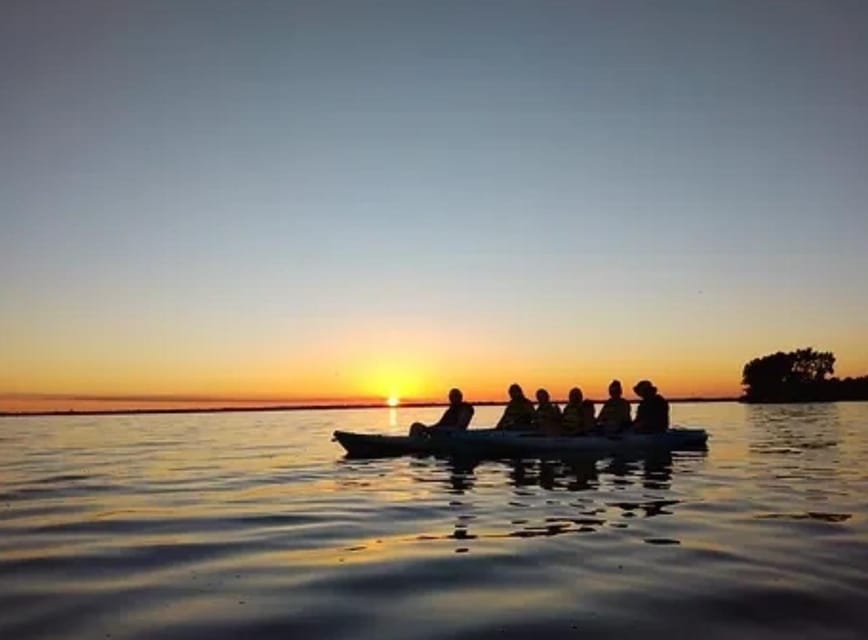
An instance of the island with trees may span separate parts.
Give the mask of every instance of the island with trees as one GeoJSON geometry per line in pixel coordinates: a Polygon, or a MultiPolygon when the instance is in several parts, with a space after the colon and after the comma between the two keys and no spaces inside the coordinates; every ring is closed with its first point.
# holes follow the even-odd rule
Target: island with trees
{"type": "Polygon", "coordinates": [[[868,400],[868,376],[840,378],[832,377],[834,373],[835,355],[831,352],[816,351],[811,347],[788,352],[780,351],[754,359],[743,366],[742,381],[745,391],[742,402],[754,403],[830,402],[852,400],[868,400]]]}

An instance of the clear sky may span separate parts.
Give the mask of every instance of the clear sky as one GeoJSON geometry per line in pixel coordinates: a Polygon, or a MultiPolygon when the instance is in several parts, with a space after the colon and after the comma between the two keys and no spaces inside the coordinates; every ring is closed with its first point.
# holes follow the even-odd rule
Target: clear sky
{"type": "Polygon", "coordinates": [[[242,2],[21,2],[0,3],[0,401],[0,409],[23,406],[34,392],[65,408],[74,395],[142,404],[155,395],[180,399],[439,398],[455,383],[473,398],[500,398],[508,382],[548,386],[558,398],[576,383],[599,397],[611,378],[652,378],[667,395],[736,395],[743,362],[770,351],[810,345],[837,353],[839,375],[868,374],[868,2],[852,1],[712,1],[242,2]]]}

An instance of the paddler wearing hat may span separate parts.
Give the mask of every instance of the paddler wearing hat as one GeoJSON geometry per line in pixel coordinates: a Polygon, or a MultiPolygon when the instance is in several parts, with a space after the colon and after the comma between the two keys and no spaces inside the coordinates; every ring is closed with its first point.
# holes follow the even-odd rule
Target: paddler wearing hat
{"type": "Polygon", "coordinates": [[[640,399],[636,414],[636,418],[633,424],[634,431],[640,433],[664,433],[669,427],[669,403],[658,392],[657,388],[648,380],[642,380],[633,387],[633,391],[640,399]]]}

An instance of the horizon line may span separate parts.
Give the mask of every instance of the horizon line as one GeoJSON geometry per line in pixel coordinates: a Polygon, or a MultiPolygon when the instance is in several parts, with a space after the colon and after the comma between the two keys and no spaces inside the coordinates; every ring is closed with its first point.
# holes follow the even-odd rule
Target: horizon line
{"type": "MultiPolygon", "coordinates": [[[[189,404],[194,403],[226,403],[227,406],[239,403],[261,406],[278,404],[295,406],[299,404],[314,405],[329,405],[362,404],[384,402],[390,398],[389,394],[375,395],[370,394],[341,396],[329,395],[301,395],[297,396],[276,394],[244,395],[193,393],[121,393],[117,394],[105,393],[9,391],[0,391],[0,401],[9,400],[92,402],[117,403],[117,402],[166,404],[171,403],[189,404]]],[[[428,404],[447,404],[446,394],[439,395],[435,398],[428,396],[398,396],[402,405],[423,403],[428,404]]],[[[707,398],[728,398],[734,396],[725,394],[714,394],[681,395],[680,398],[696,397],[707,398]]],[[[496,403],[501,401],[488,398],[476,401],[476,403],[496,403]]]]}
{"type": "MultiPolygon", "coordinates": [[[[390,406],[382,401],[377,402],[351,402],[337,403],[240,406],[197,407],[139,408],[101,409],[80,409],[29,411],[0,411],[0,417],[40,417],[122,415],[221,413],[244,412],[274,412],[373,409],[388,409],[392,410],[449,406],[447,401],[415,401],[403,402],[397,406],[390,406]]],[[[686,396],[667,399],[671,403],[710,402],[739,402],[743,396],[686,396]]],[[[482,400],[471,403],[475,406],[506,406],[508,400],[482,400]]],[[[563,404],[567,401],[554,399],[555,404],[563,404]]],[[[596,404],[601,404],[603,400],[589,399],[596,404]]]]}
{"type": "Polygon", "coordinates": [[[142,402],[165,403],[221,402],[230,403],[261,403],[265,404],[282,403],[290,404],[297,403],[363,402],[378,400],[379,396],[351,396],[347,397],[327,396],[299,396],[268,394],[246,396],[199,393],[121,393],[117,394],[65,392],[0,391],[0,400],[30,400],[96,402],[142,402]]]}

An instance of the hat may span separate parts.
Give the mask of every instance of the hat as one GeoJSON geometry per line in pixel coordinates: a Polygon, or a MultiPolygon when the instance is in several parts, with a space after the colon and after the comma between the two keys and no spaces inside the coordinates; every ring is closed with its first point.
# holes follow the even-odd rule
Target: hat
{"type": "Polygon", "coordinates": [[[641,395],[646,392],[655,393],[657,392],[657,388],[648,380],[642,380],[633,387],[633,391],[638,395],[641,395]]]}

